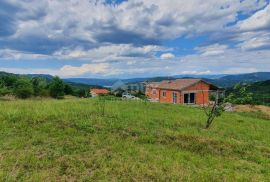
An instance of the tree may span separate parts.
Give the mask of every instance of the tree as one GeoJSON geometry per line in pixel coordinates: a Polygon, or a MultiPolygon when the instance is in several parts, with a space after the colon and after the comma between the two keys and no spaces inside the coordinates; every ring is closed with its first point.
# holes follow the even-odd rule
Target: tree
{"type": "Polygon", "coordinates": [[[64,90],[65,86],[63,81],[58,77],[54,77],[49,86],[49,92],[50,96],[54,98],[61,99],[64,97],[64,90]]]}
{"type": "Polygon", "coordinates": [[[12,75],[6,75],[2,77],[2,81],[5,86],[8,87],[14,87],[15,84],[18,78],[16,76],[12,75]]]}
{"type": "Polygon", "coordinates": [[[221,115],[224,110],[224,107],[222,103],[217,103],[219,102],[215,101],[212,107],[205,109],[205,113],[207,117],[206,125],[205,128],[208,129],[211,125],[216,117],[222,116],[221,115]]]}
{"type": "Polygon", "coordinates": [[[0,78],[0,96],[3,96],[8,94],[11,93],[11,90],[6,87],[4,82],[3,79],[0,78]]]}
{"type": "Polygon", "coordinates": [[[11,93],[13,92],[6,87],[5,86],[3,87],[0,86],[0,96],[4,96],[11,93]]]}
{"type": "Polygon", "coordinates": [[[247,91],[247,87],[240,84],[236,84],[233,89],[233,90],[228,96],[226,99],[227,102],[230,102],[234,104],[252,104],[253,98],[253,94],[247,91]]]}
{"type": "Polygon", "coordinates": [[[16,97],[24,99],[31,97],[33,94],[33,88],[32,84],[29,79],[25,78],[20,78],[16,81],[14,89],[14,93],[16,96],[16,97]]]}
{"type": "Polygon", "coordinates": [[[73,95],[74,93],[74,92],[72,88],[69,84],[65,84],[64,91],[65,94],[68,95],[73,95]]]}
{"type": "Polygon", "coordinates": [[[46,92],[47,82],[45,79],[37,77],[33,77],[31,81],[32,81],[34,93],[34,96],[46,96],[46,94],[43,94],[46,92]]]}
{"type": "Polygon", "coordinates": [[[218,90],[213,93],[210,94],[211,100],[213,100],[214,103],[211,105],[206,104],[204,101],[204,96],[205,98],[204,92],[206,92],[202,90],[203,100],[203,109],[207,118],[205,128],[208,129],[211,125],[213,123],[214,119],[220,116],[224,111],[224,105],[223,92],[218,90]],[[222,99],[221,97],[222,95],[222,99]]]}
{"type": "Polygon", "coordinates": [[[85,89],[80,89],[76,91],[76,96],[82,98],[92,97],[91,96],[91,95],[89,91],[85,89]]]}

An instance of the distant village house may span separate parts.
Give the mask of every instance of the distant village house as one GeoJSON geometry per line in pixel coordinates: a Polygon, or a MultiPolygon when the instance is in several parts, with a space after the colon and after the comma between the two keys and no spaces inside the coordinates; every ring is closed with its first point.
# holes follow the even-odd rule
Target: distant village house
{"type": "Polygon", "coordinates": [[[146,90],[145,94],[150,100],[162,103],[188,104],[205,105],[209,104],[210,100],[209,99],[209,94],[214,91],[217,91],[219,88],[200,79],[179,79],[175,80],[156,82],[151,82],[147,84],[146,85],[146,90]]]}
{"type": "Polygon", "coordinates": [[[110,91],[106,89],[100,89],[96,88],[94,89],[90,89],[90,92],[92,97],[96,97],[100,95],[106,95],[110,93],[110,91]]]}

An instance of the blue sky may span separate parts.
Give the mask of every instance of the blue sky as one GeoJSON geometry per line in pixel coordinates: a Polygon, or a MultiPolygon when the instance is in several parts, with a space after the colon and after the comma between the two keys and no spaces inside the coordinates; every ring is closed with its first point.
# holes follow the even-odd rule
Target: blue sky
{"type": "Polygon", "coordinates": [[[233,74],[263,71],[270,71],[270,7],[269,0],[228,0],[224,1],[210,0],[205,1],[199,0],[182,1],[178,0],[61,0],[54,1],[49,0],[0,0],[0,71],[4,71],[16,73],[33,73],[58,75],[62,77],[128,78],[133,77],[164,76],[183,74],[233,74]]]}

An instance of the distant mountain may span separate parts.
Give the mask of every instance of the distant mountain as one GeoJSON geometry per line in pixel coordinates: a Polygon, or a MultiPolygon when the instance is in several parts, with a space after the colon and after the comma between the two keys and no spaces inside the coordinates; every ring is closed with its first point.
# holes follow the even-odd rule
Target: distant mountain
{"type": "MultiPolygon", "coordinates": [[[[148,81],[153,81],[172,80],[180,78],[201,78],[205,80],[218,86],[226,88],[231,87],[237,83],[246,83],[246,84],[255,82],[260,81],[270,80],[270,72],[258,72],[254,73],[241,74],[229,75],[223,75],[225,74],[217,75],[196,75],[188,74],[178,75],[166,77],[155,77],[139,78],[121,79],[122,82],[127,83],[134,83],[148,81]]],[[[92,86],[100,86],[104,87],[106,86],[110,87],[111,86],[120,79],[105,79],[85,78],[69,78],[65,79],[62,79],[66,82],[69,82],[82,84],[92,86]]],[[[36,74],[29,74],[24,76],[34,77],[36,77],[34,76],[45,78],[50,80],[54,77],[50,75],[36,74]]],[[[6,74],[10,73],[0,72],[0,75],[6,74]]],[[[17,74],[12,74],[15,75],[17,74]]]]}
{"type": "Polygon", "coordinates": [[[201,75],[189,74],[185,74],[183,75],[176,75],[172,77],[177,78],[200,78],[213,79],[217,79],[221,78],[225,76],[228,76],[228,74],[224,74],[212,75],[201,75]]]}
{"type": "Polygon", "coordinates": [[[52,75],[44,74],[26,74],[22,76],[26,76],[30,78],[36,77],[48,79],[49,80],[53,79],[53,76],[52,75]]]}
{"type": "Polygon", "coordinates": [[[231,87],[237,83],[246,83],[246,84],[255,82],[269,80],[270,78],[270,72],[255,72],[257,73],[240,74],[234,75],[230,75],[224,76],[220,78],[216,79],[212,79],[206,78],[205,80],[210,82],[221,87],[228,88],[226,87],[231,87]]]}
{"type": "MultiPolygon", "coordinates": [[[[241,74],[231,75],[223,75],[225,74],[217,75],[189,75],[191,74],[178,75],[167,77],[155,77],[141,78],[121,79],[122,82],[127,83],[134,83],[148,81],[155,81],[170,80],[182,78],[201,78],[209,82],[224,88],[230,87],[236,84],[237,83],[250,83],[258,81],[262,81],[270,79],[270,72],[258,72],[256,73],[241,74]]],[[[92,85],[107,86],[111,86],[120,79],[104,79],[82,78],[69,78],[63,80],[67,81],[92,85]]]]}
{"type": "Polygon", "coordinates": [[[68,79],[63,79],[64,81],[69,82],[79,83],[83,84],[92,85],[107,86],[111,86],[117,81],[119,80],[117,79],[102,79],[86,78],[66,78],[68,79]]]}
{"type": "Polygon", "coordinates": [[[9,73],[1,71],[0,72],[0,76],[12,76],[10,75],[17,76],[25,76],[31,78],[36,77],[43,78],[49,80],[53,79],[53,76],[52,75],[44,74],[19,74],[9,73]]]}

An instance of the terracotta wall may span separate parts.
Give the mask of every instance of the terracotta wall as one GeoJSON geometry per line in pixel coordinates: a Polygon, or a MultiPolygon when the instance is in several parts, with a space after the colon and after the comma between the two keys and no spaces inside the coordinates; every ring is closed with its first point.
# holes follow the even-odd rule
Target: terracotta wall
{"type": "Polygon", "coordinates": [[[165,90],[161,90],[156,88],[146,87],[146,96],[154,100],[156,100],[162,103],[173,103],[173,92],[176,92],[177,94],[177,103],[182,104],[184,103],[184,94],[187,93],[195,93],[196,95],[196,99],[195,104],[200,105],[205,104],[209,104],[209,92],[210,86],[207,84],[203,82],[199,82],[199,83],[189,87],[181,92],[182,91],[165,90]],[[166,96],[164,96],[163,97],[162,92],[166,92],[166,96]],[[156,90],[156,94],[153,94],[153,90],[156,90]]]}
{"type": "Polygon", "coordinates": [[[164,90],[160,90],[160,102],[163,103],[173,103],[173,93],[174,91],[177,95],[177,102],[175,103],[181,103],[181,96],[180,91],[164,90]],[[165,92],[166,94],[166,96],[162,96],[164,95],[161,93],[165,92]]]}
{"type": "Polygon", "coordinates": [[[209,104],[209,92],[210,86],[207,84],[203,82],[200,82],[195,85],[188,88],[183,91],[183,95],[186,92],[192,92],[196,93],[196,104],[198,105],[209,104]]]}
{"type": "Polygon", "coordinates": [[[160,89],[148,87],[146,87],[146,89],[145,93],[147,97],[153,100],[155,100],[159,101],[159,97],[160,89]],[[154,95],[154,91],[155,89],[155,93],[154,95]]]}

